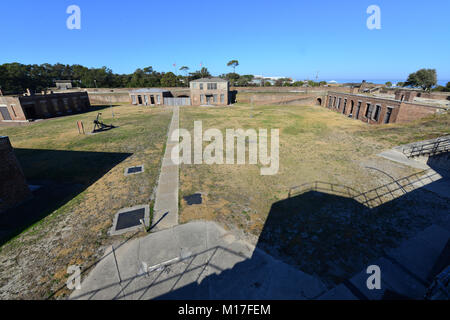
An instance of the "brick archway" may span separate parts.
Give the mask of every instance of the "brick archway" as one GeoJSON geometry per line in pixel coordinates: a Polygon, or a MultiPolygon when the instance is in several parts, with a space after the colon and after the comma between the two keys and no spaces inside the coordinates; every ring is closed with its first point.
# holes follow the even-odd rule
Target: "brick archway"
{"type": "Polygon", "coordinates": [[[322,98],[318,98],[317,97],[316,102],[315,104],[319,106],[323,105],[322,104],[322,98]]]}

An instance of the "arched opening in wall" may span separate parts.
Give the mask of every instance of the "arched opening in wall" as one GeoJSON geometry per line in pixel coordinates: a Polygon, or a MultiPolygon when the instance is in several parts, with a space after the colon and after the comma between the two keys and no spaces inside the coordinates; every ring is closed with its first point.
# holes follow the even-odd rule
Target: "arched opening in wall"
{"type": "Polygon", "coordinates": [[[321,98],[317,98],[316,101],[316,105],[321,106],[322,104],[322,99],[321,98]]]}

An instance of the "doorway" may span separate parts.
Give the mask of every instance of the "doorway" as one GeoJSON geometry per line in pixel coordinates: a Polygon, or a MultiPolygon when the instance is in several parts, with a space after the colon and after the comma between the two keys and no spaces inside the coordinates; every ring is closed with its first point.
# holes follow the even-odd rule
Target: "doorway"
{"type": "Polygon", "coordinates": [[[391,116],[393,108],[388,107],[384,118],[384,122],[383,120],[384,124],[385,124],[389,123],[391,116]]]}
{"type": "Polygon", "coordinates": [[[37,117],[35,109],[35,105],[33,104],[31,105],[27,105],[29,106],[24,107],[24,111],[26,119],[37,119],[37,117]]]}
{"type": "Polygon", "coordinates": [[[356,119],[360,118],[359,117],[359,115],[361,107],[361,102],[358,102],[358,104],[355,118],[356,119]]]}
{"type": "Polygon", "coordinates": [[[3,120],[12,120],[12,119],[8,110],[7,107],[3,106],[1,107],[0,108],[0,112],[2,116],[3,120]]]}

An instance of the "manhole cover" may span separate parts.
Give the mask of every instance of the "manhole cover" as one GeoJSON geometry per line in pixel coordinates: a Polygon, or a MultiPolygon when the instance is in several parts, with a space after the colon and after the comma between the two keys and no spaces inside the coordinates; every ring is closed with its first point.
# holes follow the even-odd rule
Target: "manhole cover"
{"type": "Polygon", "coordinates": [[[143,208],[139,209],[126,212],[120,213],[118,217],[118,219],[115,230],[121,230],[135,226],[141,225],[140,220],[140,219],[144,220],[145,214],[145,210],[146,209],[143,208]]]}
{"type": "Polygon", "coordinates": [[[144,169],[144,166],[142,165],[140,166],[129,167],[125,169],[125,175],[130,175],[135,174],[142,173],[144,169]]]}
{"type": "Polygon", "coordinates": [[[202,195],[200,193],[196,193],[196,194],[191,195],[183,197],[183,198],[187,203],[188,205],[201,204],[202,202],[202,195]]]}
{"type": "Polygon", "coordinates": [[[135,229],[142,228],[141,219],[148,227],[150,223],[149,218],[149,205],[141,205],[129,208],[125,208],[119,211],[116,215],[114,220],[113,225],[109,233],[112,235],[120,234],[131,231],[135,229]]]}

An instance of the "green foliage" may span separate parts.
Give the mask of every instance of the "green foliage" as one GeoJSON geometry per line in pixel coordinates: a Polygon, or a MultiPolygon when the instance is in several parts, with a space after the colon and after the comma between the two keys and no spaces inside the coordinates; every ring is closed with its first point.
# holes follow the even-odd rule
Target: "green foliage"
{"type": "MultiPolygon", "coordinates": [[[[0,87],[5,94],[19,94],[25,92],[28,87],[32,91],[38,91],[55,86],[55,80],[72,80],[74,86],[85,88],[101,87],[158,87],[162,86],[161,81],[164,73],[157,72],[150,66],[137,70],[131,74],[114,74],[111,69],[106,67],[98,68],[89,68],[79,65],[65,65],[58,63],[53,65],[49,64],[33,65],[26,65],[18,63],[7,63],[0,66],[0,87]]],[[[181,85],[180,80],[175,83],[181,85]]]]}
{"type": "Polygon", "coordinates": [[[445,87],[440,85],[433,89],[433,91],[442,92],[450,92],[450,82],[448,82],[445,87]]]}
{"type": "Polygon", "coordinates": [[[179,82],[177,77],[174,73],[170,72],[166,73],[164,73],[161,79],[161,86],[164,87],[175,87],[179,85],[179,82]]]}
{"type": "Polygon", "coordinates": [[[391,87],[392,86],[392,82],[389,81],[385,83],[386,87],[391,87]]]}
{"type": "Polygon", "coordinates": [[[435,69],[421,69],[416,72],[409,75],[407,80],[404,86],[420,87],[424,90],[429,90],[434,86],[437,84],[437,74],[435,69]]]}

